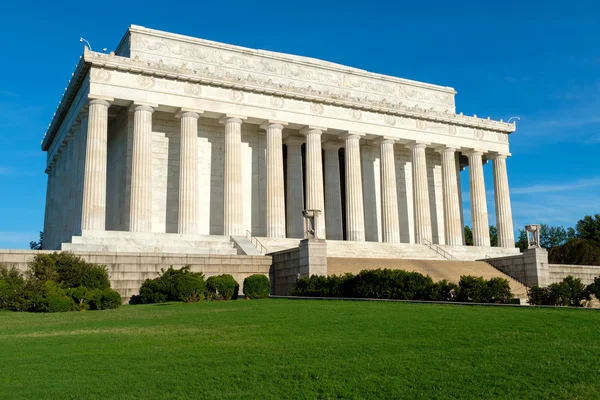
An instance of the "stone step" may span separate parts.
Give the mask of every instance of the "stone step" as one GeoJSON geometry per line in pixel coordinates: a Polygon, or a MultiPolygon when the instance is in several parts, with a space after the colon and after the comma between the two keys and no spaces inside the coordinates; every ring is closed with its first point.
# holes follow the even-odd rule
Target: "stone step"
{"type": "Polygon", "coordinates": [[[87,231],[83,230],[81,237],[86,237],[122,239],[134,238],[138,240],[177,240],[190,241],[213,242],[230,242],[230,237],[222,235],[211,235],[189,234],[167,233],[134,232],[122,231],[87,231]]]}
{"type": "Polygon", "coordinates": [[[138,247],[199,247],[222,248],[232,248],[233,244],[229,241],[204,241],[180,240],[173,238],[166,240],[161,240],[157,238],[149,238],[145,239],[133,238],[126,238],[118,239],[103,237],[89,237],[73,236],[70,243],[77,244],[104,245],[108,246],[117,245],[121,246],[138,247]]]}
{"type": "Polygon", "coordinates": [[[209,245],[203,246],[186,246],[165,244],[161,246],[130,246],[126,244],[113,243],[109,244],[77,243],[63,243],[60,250],[67,251],[90,252],[102,252],[153,253],[195,254],[206,255],[212,254],[233,255],[237,255],[237,250],[231,246],[227,247],[221,247],[209,245]]]}

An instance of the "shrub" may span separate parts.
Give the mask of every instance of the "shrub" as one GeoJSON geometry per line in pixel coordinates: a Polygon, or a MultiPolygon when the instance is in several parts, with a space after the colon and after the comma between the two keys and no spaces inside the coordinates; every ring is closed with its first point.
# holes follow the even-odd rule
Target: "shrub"
{"type": "Polygon", "coordinates": [[[499,277],[495,277],[487,281],[487,292],[485,300],[486,302],[497,303],[509,303],[513,297],[508,280],[499,277]]]}
{"type": "Polygon", "coordinates": [[[487,292],[487,284],[486,280],[482,277],[466,276],[461,276],[458,284],[459,288],[457,293],[456,300],[460,302],[466,302],[485,303],[488,297],[487,292]]]}
{"type": "Polygon", "coordinates": [[[207,287],[207,291],[210,298],[216,300],[226,300],[237,299],[239,289],[239,285],[235,280],[232,275],[226,274],[215,276],[209,277],[206,282],[207,287]]]}
{"type": "Polygon", "coordinates": [[[189,265],[177,270],[171,266],[166,270],[161,270],[161,275],[154,279],[146,279],[140,289],[140,299],[141,303],[160,303],[168,301],[175,301],[196,302],[202,300],[206,291],[206,284],[203,274],[191,273],[189,265]]]}
{"type": "Polygon", "coordinates": [[[105,266],[89,263],[69,252],[61,252],[63,253],[41,254],[37,254],[29,264],[29,269],[28,274],[31,279],[41,281],[51,280],[60,283],[63,288],[75,288],[83,286],[89,289],[98,289],[103,290],[111,288],[107,270],[105,266]]]}
{"type": "Polygon", "coordinates": [[[553,247],[549,251],[549,263],[554,264],[594,265],[600,265],[600,244],[596,241],[588,239],[573,239],[562,245],[553,247]]]}
{"type": "Polygon", "coordinates": [[[246,298],[253,299],[259,299],[268,297],[270,293],[270,284],[269,280],[265,275],[259,274],[255,274],[249,276],[244,279],[243,286],[243,292],[246,298]]]}
{"type": "Polygon", "coordinates": [[[596,277],[593,282],[589,286],[588,284],[587,289],[586,289],[588,293],[593,295],[598,299],[600,300],[600,277],[596,277]]]}
{"type": "Polygon", "coordinates": [[[387,299],[416,300],[431,300],[432,296],[433,280],[429,277],[416,272],[409,272],[402,270],[380,269],[374,270],[363,270],[357,275],[354,292],[356,297],[387,299]]]}
{"type": "Polygon", "coordinates": [[[0,266],[0,309],[17,309],[23,301],[24,288],[25,284],[25,280],[20,272],[14,268],[9,269],[3,266],[0,266]]]}
{"type": "Polygon", "coordinates": [[[77,306],[73,300],[58,283],[51,280],[47,280],[43,284],[41,291],[41,296],[39,296],[33,304],[33,311],[46,312],[63,312],[75,310],[77,306]]]}
{"type": "Polygon", "coordinates": [[[458,285],[450,282],[444,279],[435,283],[432,288],[431,300],[438,301],[454,301],[458,291],[458,285]]]}
{"type": "Polygon", "coordinates": [[[562,306],[583,307],[591,298],[590,293],[580,279],[567,276],[563,281],[549,285],[548,287],[542,288],[536,285],[529,290],[528,298],[531,305],[543,305],[562,306]]]}
{"type": "Polygon", "coordinates": [[[121,297],[119,293],[110,289],[89,289],[83,286],[76,288],[69,289],[65,292],[73,300],[76,305],[76,308],[80,310],[98,310],[119,308],[122,303],[121,297]]]}
{"type": "Polygon", "coordinates": [[[101,302],[103,310],[110,309],[114,309],[119,308],[122,304],[122,299],[119,293],[111,289],[105,289],[102,293],[101,302]]]}

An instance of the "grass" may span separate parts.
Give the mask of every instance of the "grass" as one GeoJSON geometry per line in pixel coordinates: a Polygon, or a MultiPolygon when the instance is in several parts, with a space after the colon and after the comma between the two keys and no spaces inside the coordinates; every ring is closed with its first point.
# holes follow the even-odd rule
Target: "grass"
{"type": "Polygon", "coordinates": [[[67,399],[166,399],[209,398],[213,399],[418,398],[588,399],[600,398],[600,312],[568,309],[515,308],[344,301],[265,300],[178,304],[125,306],[118,310],[76,313],[44,314],[0,312],[0,399],[62,398],[67,399]]]}

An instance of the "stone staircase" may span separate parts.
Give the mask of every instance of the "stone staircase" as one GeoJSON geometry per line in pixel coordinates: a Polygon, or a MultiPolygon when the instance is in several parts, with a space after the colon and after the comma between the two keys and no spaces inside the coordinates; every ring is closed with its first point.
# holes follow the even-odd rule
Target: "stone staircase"
{"type": "Polygon", "coordinates": [[[203,235],[190,235],[170,233],[153,233],[110,231],[83,231],[81,236],[73,236],[71,243],[63,243],[60,250],[78,252],[93,252],[97,251],[108,252],[153,253],[196,254],[208,255],[212,254],[225,255],[237,255],[237,251],[234,247],[229,236],[203,235]]]}
{"type": "Polygon", "coordinates": [[[429,275],[435,281],[445,279],[451,282],[458,283],[460,276],[465,275],[481,276],[487,279],[495,277],[500,277],[508,280],[511,290],[515,297],[523,299],[527,298],[527,290],[525,286],[516,280],[498,270],[486,262],[480,261],[433,260],[415,259],[399,259],[332,257],[328,257],[327,262],[328,274],[335,275],[343,274],[349,272],[355,274],[365,269],[373,269],[384,268],[399,269],[418,272],[425,275],[429,275]]]}
{"type": "MultiPolygon", "coordinates": [[[[439,260],[443,260],[444,258],[431,249],[424,245],[417,244],[368,242],[355,242],[332,240],[327,240],[327,257],[369,258],[412,259],[439,260]]],[[[260,237],[259,240],[267,249],[267,253],[271,253],[296,247],[298,247],[301,239],[273,238],[260,237]]]]}

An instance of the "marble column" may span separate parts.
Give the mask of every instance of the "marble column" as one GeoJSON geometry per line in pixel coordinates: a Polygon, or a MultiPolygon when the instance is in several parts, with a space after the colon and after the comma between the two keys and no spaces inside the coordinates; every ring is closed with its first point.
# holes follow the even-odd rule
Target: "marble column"
{"type": "Polygon", "coordinates": [[[360,134],[350,132],[342,136],[345,140],[345,172],[346,194],[346,237],[348,241],[356,241],[365,242],[365,226],[364,217],[363,194],[362,176],[360,150],[360,134]]]}
{"type": "Polygon", "coordinates": [[[106,212],[106,192],[107,170],[107,141],[108,109],[110,104],[107,100],[94,99],[89,102],[89,108],[88,131],[86,145],[86,155],[84,175],[84,181],[82,215],[82,230],[94,230],[101,231],[105,230],[106,212]]]}
{"type": "Polygon", "coordinates": [[[65,202],[62,207],[65,207],[66,214],[64,220],[63,241],[68,242],[72,241],[73,231],[74,199],[73,194],[73,190],[75,174],[74,162],[75,147],[74,132],[71,132],[67,138],[66,161],[66,179],[64,191],[65,191],[65,202]]]}
{"type": "Polygon", "coordinates": [[[53,221],[51,220],[52,204],[51,198],[52,194],[52,190],[54,182],[54,167],[51,162],[47,167],[45,171],[47,175],[47,185],[46,198],[44,220],[43,235],[45,239],[43,242],[43,248],[44,250],[48,249],[48,245],[47,240],[49,240],[51,236],[50,231],[53,221]]]}
{"type": "Polygon", "coordinates": [[[327,238],[331,240],[343,240],[342,212],[341,193],[339,158],[339,150],[342,146],[342,143],[337,141],[328,141],[323,144],[324,153],[325,183],[325,207],[327,238]]]}
{"type": "Polygon", "coordinates": [[[304,196],[301,146],[304,142],[303,137],[289,136],[285,140],[287,151],[287,163],[286,212],[287,216],[286,221],[286,230],[288,238],[304,238],[304,219],[302,213],[304,209],[304,196]]]}
{"type": "Polygon", "coordinates": [[[461,245],[464,245],[465,241],[464,228],[465,224],[464,223],[464,213],[462,195],[461,174],[460,174],[463,169],[460,165],[460,153],[456,151],[455,156],[455,163],[457,175],[456,180],[457,178],[458,196],[458,201],[460,213],[461,235],[461,245]]]}
{"type": "Polygon", "coordinates": [[[436,150],[441,154],[442,170],[443,203],[444,217],[444,225],[445,241],[447,245],[457,246],[462,245],[462,227],[459,202],[459,188],[457,180],[456,159],[456,148],[448,147],[443,147],[436,150]]]}
{"type": "Polygon", "coordinates": [[[87,144],[88,118],[88,110],[86,109],[80,113],[81,120],[80,125],[78,148],[79,158],[78,156],[77,173],[76,204],[75,229],[74,235],[81,235],[82,225],[83,196],[85,176],[86,150],[87,144]]]}
{"type": "Polygon", "coordinates": [[[506,162],[507,155],[503,154],[492,155],[493,165],[495,203],[498,243],[498,247],[513,248],[515,247],[511,205],[507,173],[506,162]]]}
{"type": "Polygon", "coordinates": [[[267,140],[266,149],[266,231],[267,237],[282,238],[286,238],[285,198],[285,194],[283,170],[283,148],[282,137],[283,123],[273,121],[269,121],[260,126],[266,131],[266,138],[267,140]]]}
{"type": "Polygon", "coordinates": [[[326,239],[326,217],[324,201],[323,172],[321,141],[322,132],[326,129],[309,126],[302,129],[301,133],[306,136],[306,158],[305,162],[306,176],[306,210],[320,210],[321,214],[318,220],[316,232],[316,237],[322,239],[326,239]]]}
{"type": "Polygon", "coordinates": [[[225,125],[225,144],[224,167],[224,235],[230,236],[243,235],[245,234],[243,227],[243,190],[242,167],[241,140],[241,134],[242,118],[231,116],[223,116],[219,122],[225,125]]]}
{"type": "Polygon", "coordinates": [[[429,197],[428,181],[426,163],[426,155],[425,150],[428,144],[422,143],[413,143],[406,146],[411,149],[412,161],[413,195],[414,221],[415,223],[415,244],[422,244],[424,240],[432,241],[432,227],[429,197]]]}
{"type": "Polygon", "coordinates": [[[152,116],[154,109],[146,105],[133,105],[132,109],[134,113],[132,156],[131,189],[130,220],[129,230],[133,232],[151,232],[152,222],[152,116]]]}
{"type": "Polygon", "coordinates": [[[473,229],[473,246],[490,246],[489,225],[483,170],[482,151],[471,150],[466,153],[469,160],[470,184],[471,213],[473,229]]]}
{"type": "Polygon", "coordinates": [[[179,185],[178,212],[178,233],[183,234],[199,234],[199,193],[198,170],[198,120],[201,112],[181,110],[177,113],[176,117],[180,118],[180,162],[179,185]]]}
{"type": "Polygon", "coordinates": [[[397,187],[395,157],[394,146],[395,140],[383,138],[378,142],[380,143],[381,163],[380,167],[381,171],[381,194],[382,216],[382,235],[383,242],[394,243],[400,242],[399,214],[398,209],[397,187]]]}

